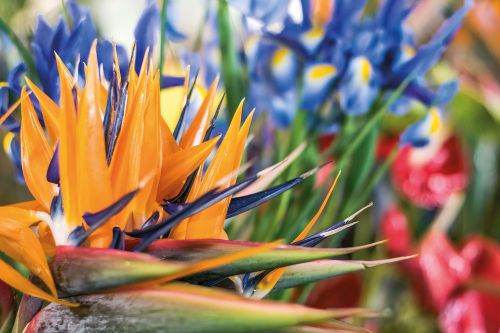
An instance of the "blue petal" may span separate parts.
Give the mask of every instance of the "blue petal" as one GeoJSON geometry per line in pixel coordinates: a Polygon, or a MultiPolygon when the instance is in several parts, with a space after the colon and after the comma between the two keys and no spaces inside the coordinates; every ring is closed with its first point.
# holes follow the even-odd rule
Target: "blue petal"
{"type": "Polygon", "coordinates": [[[171,21],[167,19],[165,23],[165,30],[166,36],[170,41],[179,42],[183,41],[186,39],[186,35],[178,31],[171,21]]]}
{"type": "Polygon", "coordinates": [[[288,2],[281,0],[264,0],[266,1],[258,0],[229,0],[228,2],[235,8],[241,12],[245,15],[261,21],[265,25],[278,22],[282,22],[285,18],[287,14],[288,10],[288,2]]]}
{"type": "Polygon", "coordinates": [[[437,62],[459,28],[462,24],[465,16],[473,6],[473,0],[466,0],[463,7],[457,11],[448,19],[444,22],[440,29],[427,44],[419,48],[419,49],[414,57],[408,61],[395,68],[394,72],[387,80],[386,85],[394,87],[399,85],[407,77],[414,72],[418,76],[425,73],[437,62]]]}
{"type": "MultiPolygon", "coordinates": [[[[96,48],[98,61],[103,65],[103,69],[106,80],[110,80],[113,74],[114,58],[113,49],[113,45],[109,40],[105,40],[98,43],[96,48]]],[[[122,77],[126,77],[128,72],[128,60],[129,58],[126,49],[120,45],[116,45],[116,51],[118,59],[118,65],[120,68],[120,72],[122,77]]]]}
{"type": "Polygon", "coordinates": [[[142,13],[136,26],[134,31],[134,35],[136,43],[136,55],[135,68],[136,72],[139,72],[141,67],[146,50],[149,48],[149,52],[151,55],[153,51],[158,39],[160,23],[160,13],[156,1],[150,1],[142,13]]]}
{"type": "Polygon", "coordinates": [[[26,67],[24,63],[20,63],[10,70],[8,76],[8,80],[9,88],[14,91],[17,95],[21,94],[22,87],[20,83],[20,82],[22,78],[26,72],[26,67]]]}
{"type": "Polygon", "coordinates": [[[338,69],[333,65],[326,63],[313,63],[305,66],[301,100],[300,105],[303,110],[314,111],[323,103],[330,92],[334,81],[338,73],[338,69]]]}
{"type": "Polygon", "coordinates": [[[378,16],[380,23],[388,29],[393,30],[398,30],[402,29],[402,22],[404,21],[415,6],[419,0],[385,0],[382,4],[379,11],[378,16]]]}
{"type": "Polygon", "coordinates": [[[335,35],[340,35],[344,33],[346,28],[350,26],[352,27],[352,23],[358,21],[361,15],[362,11],[366,4],[367,0],[339,0],[335,1],[333,17],[330,22],[327,26],[326,30],[327,30],[335,35]]]}
{"type": "Polygon", "coordinates": [[[439,106],[443,106],[449,103],[454,97],[458,91],[459,87],[459,83],[457,80],[453,80],[442,85],[435,94],[435,96],[432,102],[432,105],[439,106]]]}
{"type": "Polygon", "coordinates": [[[113,216],[120,212],[134,197],[137,194],[138,190],[133,190],[135,191],[130,192],[123,196],[113,204],[98,212],[94,213],[84,213],[83,218],[90,227],[94,227],[99,226],[106,222],[113,216]]]}
{"type": "Polygon", "coordinates": [[[275,186],[269,189],[256,193],[240,197],[236,197],[231,199],[226,218],[230,218],[236,216],[254,208],[260,205],[289,190],[302,182],[306,179],[302,177],[298,177],[275,186]]]}
{"type": "Polygon", "coordinates": [[[296,78],[298,70],[298,63],[296,58],[292,52],[287,47],[281,47],[276,49],[271,59],[270,73],[276,90],[281,93],[288,91],[291,87],[295,85],[296,78]]]}
{"type": "Polygon", "coordinates": [[[76,229],[70,236],[70,241],[76,245],[80,245],[96,230],[105,223],[112,217],[119,213],[133,198],[137,194],[139,190],[135,190],[128,193],[122,197],[117,201],[108,207],[101,211],[94,213],[84,213],[83,218],[88,225],[89,225],[89,229],[82,231],[80,230],[75,233],[76,229]]]}
{"type": "Polygon", "coordinates": [[[161,89],[169,88],[174,87],[183,86],[185,79],[183,76],[162,76],[160,81],[161,89]]]}
{"type": "Polygon", "coordinates": [[[405,129],[401,135],[400,140],[400,145],[411,145],[415,147],[422,147],[426,145],[430,142],[431,136],[440,128],[441,124],[441,116],[440,112],[436,107],[432,107],[427,115],[423,119],[416,123],[411,125],[405,129]]]}
{"type": "Polygon", "coordinates": [[[340,104],[345,113],[352,115],[359,115],[364,114],[370,110],[374,101],[378,95],[379,89],[376,75],[369,61],[364,57],[358,57],[351,60],[345,76],[339,86],[339,92],[340,104]]]}
{"type": "Polygon", "coordinates": [[[116,226],[112,228],[113,236],[110,246],[108,248],[120,250],[125,250],[125,236],[123,231],[117,226],[116,226]]]}
{"type": "Polygon", "coordinates": [[[8,147],[8,155],[14,164],[16,176],[16,181],[21,184],[24,184],[24,176],[22,171],[21,152],[21,146],[19,140],[17,136],[13,136],[10,142],[7,143],[8,147]]]}
{"type": "Polygon", "coordinates": [[[57,143],[53,156],[49,164],[46,177],[48,181],[54,184],[59,185],[60,180],[59,163],[59,143],[57,143]]]}

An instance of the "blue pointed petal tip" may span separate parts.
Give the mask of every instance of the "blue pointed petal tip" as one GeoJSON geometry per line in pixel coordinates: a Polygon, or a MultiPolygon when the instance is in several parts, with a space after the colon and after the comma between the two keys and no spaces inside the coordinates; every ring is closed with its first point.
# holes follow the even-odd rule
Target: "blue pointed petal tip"
{"type": "Polygon", "coordinates": [[[46,177],[48,181],[54,184],[59,185],[60,180],[59,163],[59,143],[57,143],[54,151],[53,156],[49,164],[46,177]]]}
{"type": "Polygon", "coordinates": [[[79,245],[83,244],[92,233],[105,223],[112,217],[119,213],[133,198],[137,194],[139,190],[138,189],[128,193],[119,199],[108,207],[98,212],[94,213],[84,213],[83,218],[90,228],[82,231],[77,228],[70,234],[69,241],[74,244],[79,245]]]}

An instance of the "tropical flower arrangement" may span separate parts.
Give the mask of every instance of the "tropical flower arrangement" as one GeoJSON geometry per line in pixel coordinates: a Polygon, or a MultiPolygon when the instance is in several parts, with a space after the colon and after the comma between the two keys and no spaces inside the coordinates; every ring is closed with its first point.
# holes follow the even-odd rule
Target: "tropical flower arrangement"
{"type": "Polygon", "coordinates": [[[499,306],[499,244],[484,237],[498,234],[497,225],[487,220],[498,215],[493,201],[498,190],[478,175],[499,165],[493,158],[486,169],[475,157],[498,152],[492,123],[480,135],[463,121],[492,114],[494,95],[484,83],[478,93],[470,83],[480,72],[456,73],[452,68],[465,68],[463,57],[444,53],[458,31],[458,37],[450,49],[471,50],[476,30],[493,55],[496,47],[471,0],[460,1],[444,9],[429,1],[372,1],[322,0],[280,1],[222,0],[204,2],[202,20],[192,42],[177,11],[183,2],[148,0],[136,24],[131,48],[103,37],[88,8],[72,0],[62,3],[62,16],[55,21],[39,16],[32,34],[23,39],[3,16],[0,21],[0,91],[0,122],[13,179],[28,191],[24,201],[3,200],[0,209],[0,332],[322,332],[419,331],[406,322],[409,313],[419,318],[419,328],[449,332],[497,332],[500,326],[494,310],[499,306]],[[424,29],[414,22],[427,22],[431,10],[443,13],[424,29]],[[469,227],[470,216],[476,216],[482,227],[469,227]],[[392,292],[404,280],[409,292],[392,292]],[[465,80],[468,88],[459,90],[458,78],[465,80]],[[480,116],[469,115],[481,107],[480,116]]]}

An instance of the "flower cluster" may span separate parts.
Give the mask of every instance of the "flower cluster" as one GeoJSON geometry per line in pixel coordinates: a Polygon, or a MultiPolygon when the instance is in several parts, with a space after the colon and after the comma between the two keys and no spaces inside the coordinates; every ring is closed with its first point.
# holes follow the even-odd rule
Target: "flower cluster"
{"type": "Polygon", "coordinates": [[[449,18],[428,42],[420,46],[415,43],[411,30],[405,24],[406,19],[416,5],[416,1],[385,0],[381,3],[375,14],[362,14],[367,1],[302,1],[303,20],[297,23],[291,17],[287,17],[280,33],[267,31],[250,37],[245,46],[245,55],[249,73],[250,97],[260,111],[266,111],[270,113],[275,124],[279,126],[289,126],[297,110],[305,110],[310,114],[309,121],[311,126],[321,126],[321,131],[334,132],[342,122],[343,115],[359,116],[367,113],[375,107],[378,98],[386,99],[409,78],[402,95],[390,106],[390,111],[397,115],[405,115],[416,101],[432,109],[427,117],[406,132],[402,139],[403,143],[411,143],[419,146],[426,143],[429,135],[436,131],[436,124],[441,116],[438,109],[449,101],[456,92],[456,82],[449,82],[434,92],[426,81],[426,74],[440,57],[472,5],[469,1],[449,18]]]}

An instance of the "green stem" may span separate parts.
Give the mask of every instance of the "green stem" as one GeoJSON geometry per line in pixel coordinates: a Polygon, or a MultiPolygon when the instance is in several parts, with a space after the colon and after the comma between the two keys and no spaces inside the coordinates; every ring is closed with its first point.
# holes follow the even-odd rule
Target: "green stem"
{"type": "Polygon", "coordinates": [[[221,63],[224,86],[225,86],[227,99],[227,103],[230,116],[232,116],[234,113],[245,94],[245,85],[243,79],[242,70],[234,43],[232,34],[232,30],[230,22],[230,17],[229,8],[226,0],[218,0],[218,13],[217,17],[221,58],[221,63]]]}
{"type": "Polygon", "coordinates": [[[396,145],[391,151],[388,157],[384,161],[375,171],[366,184],[358,189],[349,199],[345,208],[342,212],[342,214],[348,215],[358,207],[366,203],[371,193],[375,187],[381,180],[385,175],[388,169],[392,164],[396,157],[399,151],[399,147],[396,145]],[[352,202],[355,198],[356,202],[352,202]]]}
{"type": "Polygon", "coordinates": [[[23,59],[27,69],[27,71],[30,75],[31,78],[38,78],[38,77],[34,61],[28,49],[24,46],[22,42],[12,29],[8,26],[4,20],[0,18],[0,31],[4,32],[7,36],[12,42],[23,59]]]}
{"type": "Polygon", "coordinates": [[[167,12],[168,0],[163,0],[161,9],[161,13],[160,34],[160,54],[159,65],[160,77],[164,76],[163,75],[163,68],[165,53],[165,26],[167,18],[167,12]]]}

